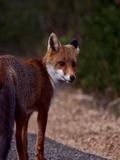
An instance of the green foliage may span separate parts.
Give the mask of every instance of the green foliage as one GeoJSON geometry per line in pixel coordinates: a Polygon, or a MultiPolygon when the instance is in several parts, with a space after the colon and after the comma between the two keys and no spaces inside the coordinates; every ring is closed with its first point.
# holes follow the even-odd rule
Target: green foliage
{"type": "Polygon", "coordinates": [[[111,87],[115,92],[116,90],[119,94],[120,92],[120,40],[120,10],[112,3],[107,4],[107,5],[100,7],[100,3],[98,8],[93,11],[90,16],[85,16],[84,20],[83,31],[83,43],[81,55],[79,61],[79,70],[78,72],[81,78],[82,78],[81,82],[81,86],[88,87],[88,89],[93,89],[106,90],[106,88],[111,87]]]}

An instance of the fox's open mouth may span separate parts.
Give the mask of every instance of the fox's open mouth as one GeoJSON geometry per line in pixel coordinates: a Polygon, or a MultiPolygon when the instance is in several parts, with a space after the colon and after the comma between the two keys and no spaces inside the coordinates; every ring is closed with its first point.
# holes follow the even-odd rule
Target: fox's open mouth
{"type": "Polygon", "coordinates": [[[58,79],[59,82],[64,83],[66,82],[65,78],[63,77],[60,79],[58,79]]]}
{"type": "Polygon", "coordinates": [[[65,83],[66,81],[64,77],[59,78],[61,79],[56,79],[61,83],[65,83]]]}
{"type": "Polygon", "coordinates": [[[58,79],[59,82],[64,83],[72,83],[72,81],[71,80],[67,80],[63,77],[60,79],[58,79]]]}
{"type": "Polygon", "coordinates": [[[58,80],[60,83],[64,83],[66,81],[61,79],[60,79],[58,80]]]}

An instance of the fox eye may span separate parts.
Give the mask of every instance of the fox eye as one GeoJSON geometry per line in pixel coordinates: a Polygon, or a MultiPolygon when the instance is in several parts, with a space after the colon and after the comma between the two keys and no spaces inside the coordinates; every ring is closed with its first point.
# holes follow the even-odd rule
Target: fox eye
{"type": "Polygon", "coordinates": [[[63,61],[59,61],[58,64],[63,67],[64,65],[65,67],[65,62],[63,61]]]}
{"type": "Polygon", "coordinates": [[[76,63],[74,62],[72,62],[72,67],[76,67],[76,63]]]}

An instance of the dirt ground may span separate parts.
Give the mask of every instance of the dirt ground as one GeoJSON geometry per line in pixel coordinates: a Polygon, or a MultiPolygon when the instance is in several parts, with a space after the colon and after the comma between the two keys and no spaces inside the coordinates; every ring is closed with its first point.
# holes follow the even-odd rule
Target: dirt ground
{"type": "MultiPolygon", "coordinates": [[[[115,160],[120,160],[120,117],[116,117],[116,115],[110,112],[110,111],[109,107],[106,107],[105,102],[104,100],[101,104],[101,100],[95,100],[93,96],[84,94],[82,92],[80,89],[74,89],[66,88],[68,89],[63,89],[55,94],[54,100],[52,102],[49,114],[48,124],[47,126],[46,137],[50,138],[56,141],[69,146],[73,147],[82,151],[98,155],[115,160]]],[[[36,126],[36,114],[33,114],[29,124],[29,132],[34,133],[37,131],[36,126]]]]}

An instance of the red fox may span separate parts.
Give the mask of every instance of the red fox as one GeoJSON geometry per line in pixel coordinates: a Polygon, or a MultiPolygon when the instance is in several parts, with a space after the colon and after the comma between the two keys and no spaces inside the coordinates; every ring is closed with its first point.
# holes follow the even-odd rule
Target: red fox
{"type": "Polygon", "coordinates": [[[8,152],[10,148],[10,144],[12,137],[12,133],[13,129],[14,121],[16,122],[16,144],[18,155],[18,160],[28,160],[27,145],[27,132],[28,122],[30,117],[34,111],[37,111],[38,115],[37,117],[38,131],[36,143],[35,160],[45,160],[44,155],[44,140],[47,121],[48,113],[50,105],[51,99],[52,99],[55,87],[57,87],[62,83],[66,82],[67,83],[72,83],[76,77],[75,72],[76,66],[76,62],[78,50],[78,40],[73,40],[70,44],[62,45],[55,34],[51,32],[48,42],[48,46],[46,55],[41,59],[31,59],[24,61],[26,62],[21,62],[13,56],[8,55],[0,56],[0,124],[0,160],[6,160],[8,152]]]}

